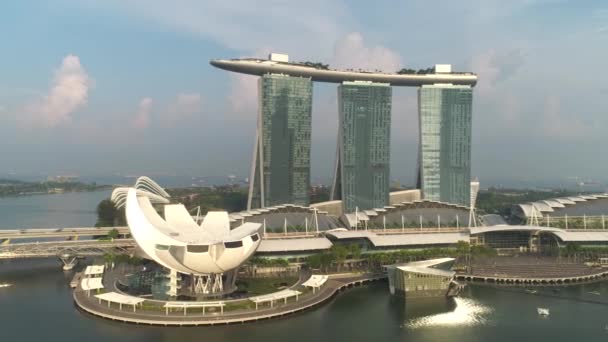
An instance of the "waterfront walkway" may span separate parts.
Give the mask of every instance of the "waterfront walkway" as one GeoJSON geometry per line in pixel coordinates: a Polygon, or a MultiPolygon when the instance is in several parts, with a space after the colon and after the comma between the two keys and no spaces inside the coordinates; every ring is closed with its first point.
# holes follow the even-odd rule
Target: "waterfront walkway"
{"type": "Polygon", "coordinates": [[[329,300],[340,291],[345,288],[359,285],[372,281],[383,279],[386,276],[375,274],[365,274],[361,275],[351,274],[331,276],[324,285],[314,293],[310,292],[300,297],[298,301],[292,300],[284,304],[280,304],[273,307],[262,307],[257,310],[253,309],[237,309],[232,311],[226,310],[222,313],[216,312],[203,314],[202,312],[188,312],[187,316],[179,312],[167,313],[163,310],[151,310],[141,309],[136,312],[125,310],[120,310],[117,305],[100,304],[94,296],[88,297],[85,291],[79,289],[74,290],[73,297],[76,305],[84,311],[97,316],[113,320],[131,323],[168,326],[189,326],[212,325],[242,323],[286,316],[312,308],[329,300]]]}
{"type": "Polygon", "coordinates": [[[456,279],[466,281],[489,282],[509,284],[552,285],[558,285],[598,281],[608,278],[608,268],[594,267],[579,263],[557,263],[555,259],[547,258],[525,258],[498,258],[494,259],[488,258],[492,262],[477,263],[470,266],[470,271],[466,273],[460,273],[456,275],[456,279]]]}

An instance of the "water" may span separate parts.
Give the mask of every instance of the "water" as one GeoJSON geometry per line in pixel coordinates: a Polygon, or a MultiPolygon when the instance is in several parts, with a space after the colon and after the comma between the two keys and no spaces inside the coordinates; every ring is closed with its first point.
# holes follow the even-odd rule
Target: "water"
{"type": "Polygon", "coordinates": [[[105,191],[83,192],[68,193],[60,194],[38,195],[15,197],[6,197],[0,198],[0,229],[31,228],[88,227],[92,227],[96,222],[96,208],[98,203],[102,200],[110,197],[111,190],[103,190],[105,191]]]}
{"type": "MultiPolygon", "coordinates": [[[[286,318],[251,324],[211,327],[167,328],[131,325],[99,319],[80,312],[74,307],[68,283],[73,274],[61,272],[59,262],[55,260],[31,261],[0,262],[0,283],[9,283],[13,286],[0,288],[0,328],[2,341],[70,341],[83,340],[88,342],[109,341],[182,341],[197,340],[206,341],[327,341],[532,341],[608,341],[608,283],[596,284],[565,288],[558,292],[543,288],[536,294],[528,294],[521,289],[469,286],[462,297],[454,300],[433,300],[426,302],[410,302],[406,305],[403,300],[389,295],[385,282],[346,291],[327,304],[313,310],[286,318]],[[546,318],[538,317],[536,307],[549,307],[551,314],[546,318]]],[[[107,197],[107,193],[81,193],[7,199],[0,200],[0,227],[20,227],[48,225],[53,226],[85,226],[94,223],[96,201],[107,197]]]]}

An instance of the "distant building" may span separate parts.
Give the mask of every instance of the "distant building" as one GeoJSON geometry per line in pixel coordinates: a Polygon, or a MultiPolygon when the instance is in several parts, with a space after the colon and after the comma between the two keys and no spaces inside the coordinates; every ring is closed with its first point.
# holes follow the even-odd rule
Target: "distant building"
{"type": "Polygon", "coordinates": [[[471,202],[471,141],[472,119],[472,88],[468,86],[436,84],[420,86],[418,93],[420,133],[418,185],[425,199],[469,206],[471,202]]]}
{"type": "Polygon", "coordinates": [[[342,199],[343,212],[352,212],[358,209],[380,208],[389,204],[390,138],[391,110],[392,91],[388,84],[355,81],[342,83],[338,89],[339,113],[339,125],[337,159],[334,182],[332,189],[332,199],[342,199]]]}
{"type": "Polygon", "coordinates": [[[284,75],[266,74],[259,78],[259,96],[260,100],[257,132],[251,171],[248,209],[261,208],[269,206],[287,203],[299,205],[309,205],[310,167],[311,121],[312,99],[312,82],[310,78],[294,77],[284,75]]]}
{"type": "Polygon", "coordinates": [[[68,183],[77,182],[79,179],[79,177],[74,175],[59,175],[55,176],[48,176],[47,179],[48,182],[64,183],[68,183]]]}

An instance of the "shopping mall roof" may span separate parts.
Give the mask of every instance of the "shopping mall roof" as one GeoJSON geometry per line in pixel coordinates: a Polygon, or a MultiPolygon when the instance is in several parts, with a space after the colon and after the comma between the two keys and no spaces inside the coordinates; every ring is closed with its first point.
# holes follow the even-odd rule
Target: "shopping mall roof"
{"type": "Polygon", "coordinates": [[[256,252],[287,252],[310,251],[328,250],[333,245],[327,238],[321,237],[323,238],[296,238],[274,239],[263,239],[256,252]]]}
{"type": "Polygon", "coordinates": [[[558,228],[535,226],[511,225],[497,225],[499,226],[483,227],[478,227],[470,228],[471,235],[493,232],[522,231],[538,231],[550,233],[556,236],[564,242],[608,242],[608,231],[589,231],[579,230],[575,231],[571,230],[565,230],[558,228]]]}
{"type": "Polygon", "coordinates": [[[604,193],[598,194],[591,194],[543,200],[515,205],[518,210],[521,216],[522,213],[525,219],[534,216],[540,217],[544,215],[557,216],[562,216],[567,215],[572,216],[595,215],[608,214],[608,194],[604,193]]]}
{"type": "Polygon", "coordinates": [[[455,244],[460,241],[469,241],[469,234],[465,232],[443,232],[421,233],[386,234],[376,234],[372,232],[360,230],[361,231],[337,231],[327,232],[326,235],[329,235],[339,240],[342,239],[347,239],[366,238],[376,247],[382,247],[424,245],[455,244]]]}

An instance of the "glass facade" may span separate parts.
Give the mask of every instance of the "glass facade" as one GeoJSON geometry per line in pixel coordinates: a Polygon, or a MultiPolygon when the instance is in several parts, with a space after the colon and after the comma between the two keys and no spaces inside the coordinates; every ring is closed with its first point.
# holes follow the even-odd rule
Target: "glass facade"
{"type": "Polygon", "coordinates": [[[424,199],[469,206],[471,199],[470,191],[471,173],[472,90],[471,86],[435,85],[419,87],[418,95],[420,132],[418,186],[422,191],[424,199]]]}
{"type": "Polygon", "coordinates": [[[284,204],[309,205],[310,169],[311,119],[312,103],[312,82],[310,78],[293,77],[282,75],[267,74],[259,78],[259,108],[257,140],[254,154],[248,208],[256,208],[284,204]]]}
{"type": "Polygon", "coordinates": [[[389,193],[391,105],[392,94],[391,87],[387,84],[381,84],[366,82],[344,82],[338,89],[339,113],[339,129],[337,165],[332,195],[333,199],[342,199],[342,203],[344,212],[354,212],[356,207],[360,210],[366,209],[381,208],[388,205],[389,193]]]}

